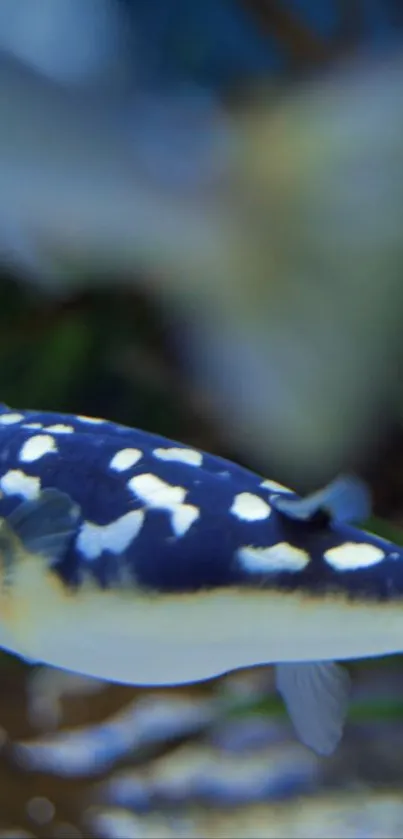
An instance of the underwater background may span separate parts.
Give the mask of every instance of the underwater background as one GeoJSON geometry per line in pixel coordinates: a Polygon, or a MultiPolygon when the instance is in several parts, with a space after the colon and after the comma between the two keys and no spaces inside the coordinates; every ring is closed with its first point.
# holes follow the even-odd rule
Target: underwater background
{"type": "MultiPolygon", "coordinates": [[[[270,667],[231,675],[187,689],[144,690],[103,684],[44,668],[32,668],[3,653],[0,658],[0,837],[122,837],[213,837],[403,837],[403,662],[399,657],[350,665],[355,680],[351,708],[343,742],[331,758],[318,758],[298,742],[273,687],[270,667]]],[[[275,448],[251,454],[211,411],[211,394],[186,365],[188,325],[180,307],[166,311],[144,280],[131,284],[108,264],[99,287],[93,270],[56,295],[17,266],[6,265],[0,280],[0,398],[11,406],[100,416],[165,435],[231,458],[279,480],[288,479],[290,464],[281,465],[275,448]]],[[[403,31],[403,5],[397,0],[208,0],[202,3],[174,0],[121,0],[125,36],[124,79],[153,90],[195,86],[209,101],[238,102],[248,90],[269,83],[291,92],[303,81],[322,77],[345,55],[387,55],[399,44],[403,31]]],[[[396,406],[374,447],[359,455],[358,471],[369,481],[374,497],[374,530],[403,543],[403,443],[400,356],[392,397],[396,406]]],[[[72,3],[70,41],[65,43],[67,60],[75,51],[75,33],[80,26],[80,7],[72,3]]],[[[11,36],[0,17],[0,45],[19,44],[17,20],[11,36]]],[[[359,300],[364,311],[371,292],[362,287],[359,300]]],[[[46,44],[38,37],[38,57],[45,54],[46,44]]],[[[39,15],[42,0],[31,0],[39,15]]],[[[52,73],[52,55],[45,60],[52,73]]]]}

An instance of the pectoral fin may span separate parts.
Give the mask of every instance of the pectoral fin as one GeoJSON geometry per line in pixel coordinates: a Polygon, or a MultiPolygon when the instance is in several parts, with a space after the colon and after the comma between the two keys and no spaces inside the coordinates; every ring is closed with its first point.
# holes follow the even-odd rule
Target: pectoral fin
{"type": "Polygon", "coordinates": [[[54,489],[47,489],[42,491],[36,500],[22,502],[10,515],[6,521],[7,527],[1,528],[0,539],[3,543],[7,538],[7,531],[18,537],[26,551],[31,554],[42,555],[50,561],[56,561],[64,555],[69,543],[77,528],[77,524],[80,514],[80,509],[73,501],[69,495],[54,489]]]}
{"type": "Polygon", "coordinates": [[[319,513],[324,511],[333,520],[340,522],[362,522],[369,518],[371,511],[371,500],[370,493],[365,483],[355,476],[345,475],[337,478],[324,488],[303,498],[278,495],[280,496],[271,497],[270,502],[274,508],[290,518],[302,520],[309,520],[319,513]]]}
{"type": "Polygon", "coordinates": [[[314,663],[290,663],[278,664],[275,669],[276,687],[284,701],[298,736],[303,743],[321,755],[330,755],[336,748],[341,738],[348,707],[350,691],[350,678],[348,672],[341,666],[332,662],[318,662],[314,663]]]}

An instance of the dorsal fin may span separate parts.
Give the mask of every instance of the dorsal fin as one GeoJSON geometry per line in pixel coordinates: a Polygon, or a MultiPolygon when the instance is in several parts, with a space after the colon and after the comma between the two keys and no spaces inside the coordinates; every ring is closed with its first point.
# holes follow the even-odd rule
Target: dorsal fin
{"type": "Polygon", "coordinates": [[[304,498],[279,495],[271,497],[270,502],[275,509],[288,517],[293,519],[307,521],[313,518],[318,514],[325,513],[333,520],[341,523],[362,522],[369,518],[371,511],[371,498],[370,493],[365,483],[357,477],[352,475],[341,475],[324,488],[311,494],[304,498]]]}
{"type": "Polygon", "coordinates": [[[2,540],[6,539],[7,529],[15,534],[29,553],[40,554],[51,561],[56,561],[64,555],[69,543],[77,528],[77,522],[80,516],[80,508],[69,495],[56,489],[44,489],[39,495],[37,499],[23,502],[7,517],[6,522],[7,527],[2,529],[2,540]]]}

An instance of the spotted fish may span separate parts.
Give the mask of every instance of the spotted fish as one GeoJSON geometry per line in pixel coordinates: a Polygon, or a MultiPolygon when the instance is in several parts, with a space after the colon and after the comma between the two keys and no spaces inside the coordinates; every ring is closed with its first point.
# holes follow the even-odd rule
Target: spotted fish
{"type": "Polygon", "coordinates": [[[28,660],[112,681],[142,685],[169,685],[204,680],[235,669],[267,663],[275,664],[277,686],[302,741],[322,754],[331,753],[340,738],[348,704],[349,676],[336,661],[397,652],[403,648],[403,553],[396,546],[350,525],[367,517],[370,506],[367,491],[354,477],[337,478],[329,487],[305,498],[230,461],[157,435],[95,418],[29,410],[14,410],[0,404],[0,646],[28,660]]]}

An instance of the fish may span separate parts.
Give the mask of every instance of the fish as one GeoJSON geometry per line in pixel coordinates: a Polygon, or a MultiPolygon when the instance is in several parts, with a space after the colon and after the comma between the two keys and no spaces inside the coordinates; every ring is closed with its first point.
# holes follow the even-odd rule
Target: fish
{"type": "Polygon", "coordinates": [[[221,457],[147,431],[131,428],[105,419],[39,410],[16,410],[2,403],[0,407],[0,647],[24,660],[118,683],[145,686],[179,685],[208,680],[241,668],[274,664],[276,685],[301,741],[322,755],[332,753],[340,740],[349,704],[350,676],[342,661],[401,652],[403,645],[403,549],[353,524],[367,521],[372,504],[368,489],[355,475],[340,475],[328,486],[304,498],[288,488],[221,457]]]}

